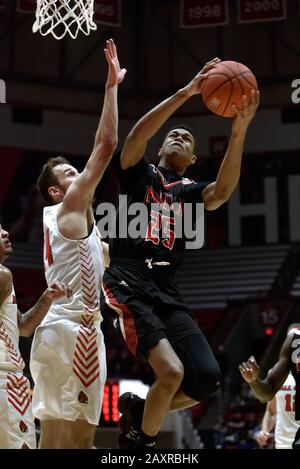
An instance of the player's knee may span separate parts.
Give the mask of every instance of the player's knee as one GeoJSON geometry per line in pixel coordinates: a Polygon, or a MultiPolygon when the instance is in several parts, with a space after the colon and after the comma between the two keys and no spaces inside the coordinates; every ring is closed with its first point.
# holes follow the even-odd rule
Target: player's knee
{"type": "Polygon", "coordinates": [[[88,449],[92,448],[92,443],[90,435],[84,432],[80,434],[77,434],[69,432],[65,437],[65,445],[63,446],[67,446],[70,449],[88,449]]]}
{"type": "Polygon", "coordinates": [[[78,420],[77,422],[71,423],[63,424],[62,448],[77,449],[87,449],[92,448],[92,444],[95,431],[93,426],[85,424],[78,424],[78,420]]]}
{"type": "Polygon", "coordinates": [[[169,364],[166,366],[158,376],[158,379],[161,385],[165,388],[169,389],[170,391],[177,390],[180,386],[183,379],[184,373],[184,369],[182,364],[179,360],[177,363],[169,364]]]}
{"type": "Polygon", "coordinates": [[[221,382],[221,374],[220,369],[216,361],[215,363],[200,370],[198,370],[197,374],[190,375],[183,383],[183,389],[186,394],[193,399],[199,402],[208,399],[216,394],[220,386],[221,382]]]}
{"type": "Polygon", "coordinates": [[[205,375],[204,381],[205,385],[204,385],[202,393],[205,395],[202,399],[207,399],[215,395],[220,387],[221,381],[221,374],[220,370],[218,366],[214,367],[216,368],[210,369],[209,369],[205,375]]]}

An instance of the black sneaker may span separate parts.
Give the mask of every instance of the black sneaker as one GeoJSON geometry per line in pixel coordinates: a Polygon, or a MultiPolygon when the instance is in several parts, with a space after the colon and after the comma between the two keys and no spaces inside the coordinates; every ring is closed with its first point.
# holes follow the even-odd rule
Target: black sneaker
{"type": "Polygon", "coordinates": [[[144,400],[140,398],[136,395],[132,393],[128,392],[121,395],[118,401],[118,409],[121,414],[122,412],[122,417],[120,418],[119,425],[122,433],[119,437],[119,449],[126,449],[135,448],[139,447],[140,441],[140,431],[142,420],[142,415],[139,415],[135,408],[137,402],[139,406],[142,409],[144,400]]]}
{"type": "Polygon", "coordinates": [[[123,394],[119,397],[118,404],[118,409],[121,414],[126,417],[127,420],[134,426],[140,429],[142,423],[143,415],[144,400],[137,395],[129,392],[123,394]]]}
{"type": "Polygon", "coordinates": [[[118,445],[119,449],[135,449],[139,447],[139,442],[137,441],[132,440],[122,433],[121,433],[118,438],[118,445]]]}

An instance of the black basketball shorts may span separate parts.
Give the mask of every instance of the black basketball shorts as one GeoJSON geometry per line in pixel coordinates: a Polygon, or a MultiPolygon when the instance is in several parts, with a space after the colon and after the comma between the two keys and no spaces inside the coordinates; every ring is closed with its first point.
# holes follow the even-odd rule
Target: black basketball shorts
{"type": "Polygon", "coordinates": [[[136,356],[141,355],[146,359],[151,348],[158,344],[160,340],[167,338],[184,366],[184,379],[181,387],[187,395],[198,401],[206,399],[216,391],[220,380],[220,370],[205,337],[199,328],[181,297],[173,277],[173,273],[166,267],[161,266],[150,269],[134,262],[118,262],[112,261],[110,266],[104,273],[101,298],[101,312],[105,321],[109,321],[116,329],[120,330],[130,351],[136,356]]]}

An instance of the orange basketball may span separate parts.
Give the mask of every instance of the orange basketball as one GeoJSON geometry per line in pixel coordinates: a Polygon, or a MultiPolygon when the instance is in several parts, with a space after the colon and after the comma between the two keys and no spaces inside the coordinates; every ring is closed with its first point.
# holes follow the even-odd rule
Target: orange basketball
{"type": "Polygon", "coordinates": [[[242,64],[234,61],[225,61],[219,63],[207,72],[208,77],[204,81],[202,85],[202,97],[205,104],[212,112],[218,115],[226,117],[234,117],[235,113],[232,109],[232,105],[235,104],[238,109],[243,109],[242,95],[246,95],[249,100],[252,89],[257,90],[257,82],[255,77],[249,68],[242,64]]]}

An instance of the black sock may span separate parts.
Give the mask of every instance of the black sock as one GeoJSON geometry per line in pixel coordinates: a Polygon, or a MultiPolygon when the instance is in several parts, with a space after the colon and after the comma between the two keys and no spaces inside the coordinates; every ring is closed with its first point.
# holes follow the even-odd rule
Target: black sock
{"type": "Polygon", "coordinates": [[[154,436],[152,436],[146,435],[141,429],[140,436],[140,442],[142,446],[148,447],[152,447],[154,448],[156,444],[158,438],[158,434],[154,436]]]}

